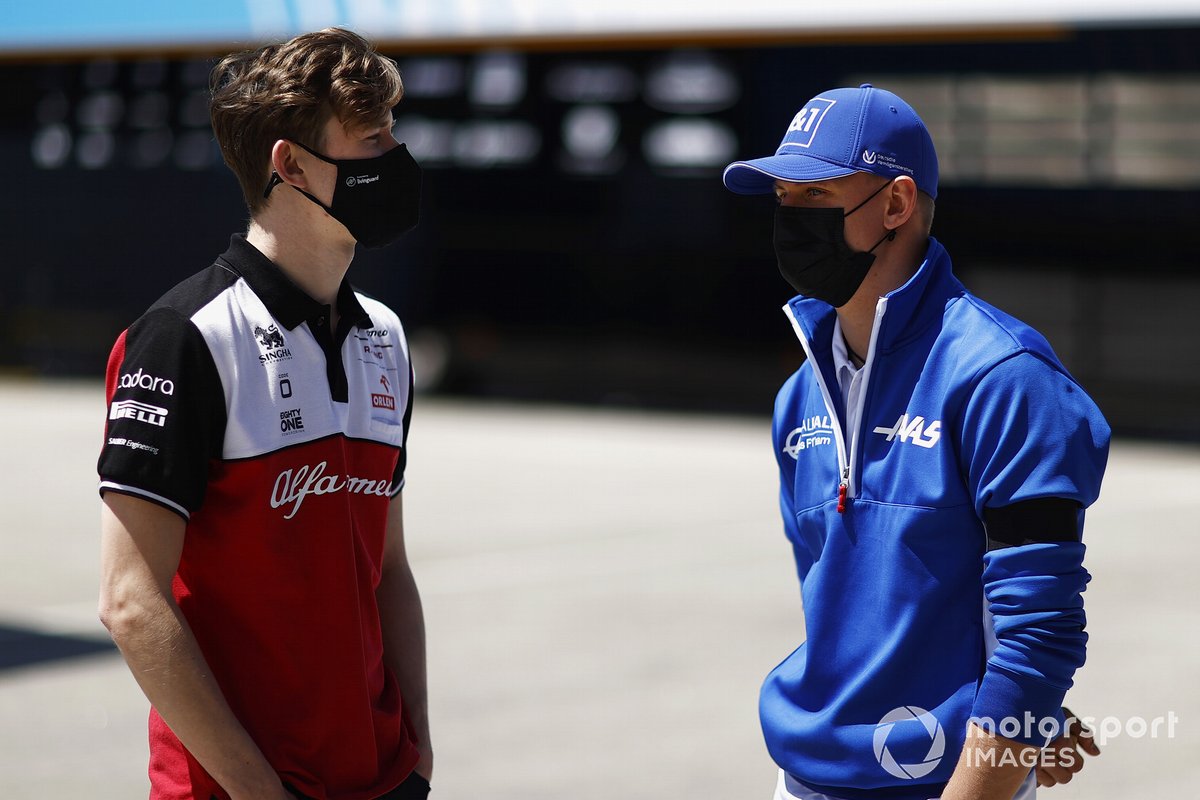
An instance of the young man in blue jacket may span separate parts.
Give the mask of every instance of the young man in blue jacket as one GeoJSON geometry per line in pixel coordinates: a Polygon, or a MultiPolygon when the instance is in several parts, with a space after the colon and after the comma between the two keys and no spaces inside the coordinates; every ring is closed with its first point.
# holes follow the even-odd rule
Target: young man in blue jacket
{"type": "Polygon", "coordinates": [[[1034,797],[1036,783],[1067,779],[1082,763],[1071,739],[1063,739],[1062,701],[1085,652],[1083,517],[1099,492],[1111,431],[1095,405],[1035,330],[971,295],[953,275],[947,250],[930,235],[939,169],[932,140],[913,108],[893,93],[865,85],[825,92],[809,101],[793,119],[775,155],[729,165],[723,181],[735,193],[777,195],[774,241],[780,272],[800,294],[784,307],[808,358],[781,388],[774,411],[774,444],[781,477],[781,510],[800,578],[807,640],[770,674],[761,691],[760,714],[768,750],[781,769],[776,799],[986,800],[1034,797]]]}

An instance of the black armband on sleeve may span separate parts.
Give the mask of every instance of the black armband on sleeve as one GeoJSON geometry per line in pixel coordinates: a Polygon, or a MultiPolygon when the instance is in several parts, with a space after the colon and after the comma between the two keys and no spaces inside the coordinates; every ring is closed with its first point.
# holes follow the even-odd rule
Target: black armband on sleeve
{"type": "Polygon", "coordinates": [[[1021,501],[1007,506],[984,508],[984,523],[988,538],[988,549],[992,550],[1040,542],[1075,542],[1080,540],[1082,506],[1078,502],[1063,498],[1050,497],[1021,501]]]}

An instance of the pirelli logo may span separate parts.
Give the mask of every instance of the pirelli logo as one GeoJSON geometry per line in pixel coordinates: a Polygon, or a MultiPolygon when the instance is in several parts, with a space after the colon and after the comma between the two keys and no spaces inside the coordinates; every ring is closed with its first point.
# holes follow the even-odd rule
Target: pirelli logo
{"type": "Polygon", "coordinates": [[[371,397],[372,401],[372,406],[375,408],[384,408],[390,410],[395,410],[395,399],[391,395],[372,393],[371,397]]]}
{"type": "Polygon", "coordinates": [[[169,412],[164,408],[133,400],[125,400],[111,403],[109,420],[130,419],[161,427],[165,426],[165,420],[169,412]]]}

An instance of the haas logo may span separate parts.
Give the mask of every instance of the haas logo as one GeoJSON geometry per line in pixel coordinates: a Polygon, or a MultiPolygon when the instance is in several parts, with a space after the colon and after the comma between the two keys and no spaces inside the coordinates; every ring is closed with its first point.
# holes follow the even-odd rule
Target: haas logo
{"type": "Polygon", "coordinates": [[[264,347],[268,349],[283,347],[285,343],[282,334],[275,325],[271,325],[266,330],[260,326],[255,326],[254,332],[260,343],[264,347]]]}
{"type": "Polygon", "coordinates": [[[941,420],[936,420],[927,423],[923,416],[914,416],[910,418],[909,414],[903,413],[894,425],[889,427],[875,427],[873,432],[884,436],[889,443],[897,439],[902,442],[909,443],[927,449],[934,447],[940,440],[941,432],[941,420]]]}

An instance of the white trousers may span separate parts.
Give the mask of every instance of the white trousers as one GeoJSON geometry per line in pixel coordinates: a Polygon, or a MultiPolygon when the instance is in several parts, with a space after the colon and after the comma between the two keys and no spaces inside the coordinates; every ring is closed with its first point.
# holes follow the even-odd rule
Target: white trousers
{"type": "MultiPolygon", "coordinates": [[[[774,800],[840,800],[838,799],[812,790],[797,781],[781,768],[774,798],[774,800]]],[[[1013,800],[1035,800],[1037,787],[1035,774],[1031,772],[1014,796],[1013,800]]],[[[932,798],[929,800],[938,800],[938,798],[932,798]]]]}

